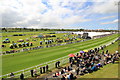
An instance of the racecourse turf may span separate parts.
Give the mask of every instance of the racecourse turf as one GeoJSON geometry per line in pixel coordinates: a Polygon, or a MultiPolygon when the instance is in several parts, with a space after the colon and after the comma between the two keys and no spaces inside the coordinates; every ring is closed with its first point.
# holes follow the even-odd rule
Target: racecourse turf
{"type": "Polygon", "coordinates": [[[11,54],[7,55],[3,55],[2,58],[2,69],[3,75],[8,73],[17,71],[23,69],[33,66],[46,62],[56,59],[61,57],[66,56],[71,53],[75,53],[81,50],[92,48],[108,42],[112,40],[113,40],[118,37],[116,33],[115,35],[105,37],[97,39],[85,41],[83,42],[70,44],[66,45],[53,47],[41,49],[28,51],[19,53],[11,54]]]}
{"type": "Polygon", "coordinates": [[[118,78],[118,65],[120,64],[116,63],[114,64],[108,64],[105,66],[103,67],[105,68],[102,68],[99,70],[95,72],[88,74],[83,75],[85,76],[80,76],[80,78],[118,78]]]}

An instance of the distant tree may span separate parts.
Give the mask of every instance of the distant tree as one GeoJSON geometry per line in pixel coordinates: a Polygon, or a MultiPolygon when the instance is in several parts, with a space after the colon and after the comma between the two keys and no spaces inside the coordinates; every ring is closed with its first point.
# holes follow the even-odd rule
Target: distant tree
{"type": "Polygon", "coordinates": [[[38,31],[38,29],[35,30],[38,31]]]}
{"type": "Polygon", "coordinates": [[[7,32],[7,29],[6,28],[2,28],[2,32],[3,31],[7,32]]]}

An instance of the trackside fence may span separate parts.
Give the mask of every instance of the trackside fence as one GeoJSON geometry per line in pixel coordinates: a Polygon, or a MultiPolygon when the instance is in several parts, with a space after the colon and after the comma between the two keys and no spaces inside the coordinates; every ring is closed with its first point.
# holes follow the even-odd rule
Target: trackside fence
{"type": "MultiPolygon", "coordinates": [[[[44,62],[46,63],[41,64],[28,68],[15,72],[13,72],[14,74],[14,78],[19,78],[20,74],[23,73],[25,78],[32,76],[31,75],[30,70],[34,70],[35,69],[37,74],[40,75],[40,67],[42,67],[48,65],[49,66],[49,70],[51,70],[55,68],[55,63],[58,61],[60,61],[60,66],[64,65],[64,64],[68,63],[69,59],[68,61],[68,56],[64,56],[66,57],[59,58],[48,62],[44,62]]],[[[10,78],[10,74],[8,74],[4,75],[0,76],[0,77],[5,78],[10,78]]]]}

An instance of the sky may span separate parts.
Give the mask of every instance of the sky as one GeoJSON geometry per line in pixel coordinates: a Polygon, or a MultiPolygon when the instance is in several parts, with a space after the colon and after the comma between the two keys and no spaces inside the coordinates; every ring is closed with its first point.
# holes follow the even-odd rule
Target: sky
{"type": "Polygon", "coordinates": [[[0,20],[1,24],[0,27],[8,27],[27,28],[42,28],[59,29],[99,29],[110,29],[114,30],[118,29],[118,4],[119,0],[1,0],[0,10],[1,16],[0,20]]]}

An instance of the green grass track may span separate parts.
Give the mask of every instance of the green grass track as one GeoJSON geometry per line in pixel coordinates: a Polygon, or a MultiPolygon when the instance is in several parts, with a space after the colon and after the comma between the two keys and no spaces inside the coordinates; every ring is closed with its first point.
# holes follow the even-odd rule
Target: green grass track
{"type": "Polygon", "coordinates": [[[77,52],[81,50],[92,48],[108,42],[112,40],[113,40],[119,36],[116,34],[114,34],[114,35],[101,38],[97,39],[91,40],[86,41],[77,43],[69,44],[66,45],[53,47],[41,49],[36,50],[32,50],[28,52],[29,51],[18,53],[7,55],[3,55],[2,58],[2,70],[3,74],[2,75],[12,72],[13,72],[27,68],[33,66],[46,62],[50,61],[51,60],[57,59],[58,58],[63,57],[71,53],[73,53],[77,52]]]}

